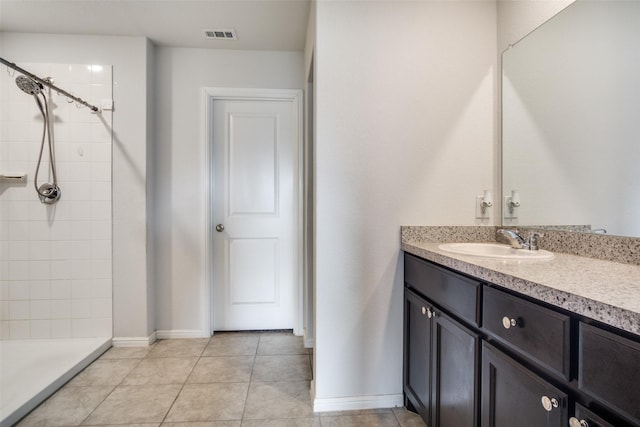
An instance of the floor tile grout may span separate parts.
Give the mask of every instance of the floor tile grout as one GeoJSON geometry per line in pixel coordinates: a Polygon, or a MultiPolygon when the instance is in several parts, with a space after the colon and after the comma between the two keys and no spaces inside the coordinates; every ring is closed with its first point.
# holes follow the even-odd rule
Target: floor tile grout
{"type": "Polygon", "coordinates": [[[89,421],[102,424],[112,421],[125,426],[140,422],[169,427],[173,423],[225,422],[216,418],[230,416],[237,425],[260,425],[260,419],[269,420],[263,424],[295,419],[299,421],[283,421],[297,425],[322,426],[339,424],[352,427],[361,425],[377,417],[387,426],[402,427],[402,420],[409,419],[403,413],[392,408],[385,411],[358,411],[314,413],[308,394],[313,374],[313,352],[295,345],[295,340],[259,333],[256,338],[243,339],[223,338],[215,340],[221,333],[203,342],[183,340],[157,340],[142,357],[125,357],[135,352],[115,352],[109,357],[106,352],[96,360],[110,360],[77,384],[96,379],[100,382],[111,374],[110,368],[123,377],[111,389],[95,406],[87,405],[88,413],[78,425],[84,425],[89,421]],[[146,397],[154,385],[168,386],[160,393],[164,400],[147,415],[141,415],[140,408],[130,404],[146,397]],[[174,368],[173,362],[153,364],[145,360],[164,359],[188,359],[192,361],[182,361],[174,368]],[[223,402],[231,396],[235,396],[233,405],[227,410],[223,402]],[[137,359],[130,369],[128,363],[117,363],[113,360],[137,359]],[[120,412],[108,412],[123,402],[128,402],[120,412]],[[229,361],[206,362],[212,358],[228,358],[229,361]],[[125,385],[130,387],[135,399],[131,400],[125,385]],[[206,389],[219,394],[205,394],[206,389]],[[229,384],[243,384],[235,386],[229,388],[229,384]],[[246,378],[247,369],[251,370],[246,378]],[[158,366],[166,370],[159,371],[158,366]]]}

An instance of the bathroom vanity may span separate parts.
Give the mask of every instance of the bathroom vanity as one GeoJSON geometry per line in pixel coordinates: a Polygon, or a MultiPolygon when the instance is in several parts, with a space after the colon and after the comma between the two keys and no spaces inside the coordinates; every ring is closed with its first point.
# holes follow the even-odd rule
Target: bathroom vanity
{"type": "Polygon", "coordinates": [[[484,427],[531,426],[611,427],[640,426],[640,271],[640,267],[558,253],[554,259],[541,261],[508,261],[449,254],[438,249],[438,243],[407,241],[403,239],[405,278],[405,310],[404,389],[407,406],[416,410],[430,427],[484,427]]]}

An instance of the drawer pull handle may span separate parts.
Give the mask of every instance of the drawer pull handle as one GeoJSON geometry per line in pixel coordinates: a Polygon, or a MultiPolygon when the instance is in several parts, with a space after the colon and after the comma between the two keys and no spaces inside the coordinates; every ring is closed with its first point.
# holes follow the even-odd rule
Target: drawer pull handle
{"type": "Polygon", "coordinates": [[[509,328],[514,327],[518,326],[518,320],[513,318],[509,318],[508,316],[504,316],[502,319],[502,324],[505,329],[511,329],[509,328]]]}
{"type": "Polygon", "coordinates": [[[572,416],[569,420],[569,426],[572,427],[590,427],[588,422],[585,420],[578,420],[577,418],[573,417],[572,416]]]}
{"type": "Polygon", "coordinates": [[[427,308],[423,306],[421,309],[422,314],[427,316],[430,319],[434,317],[436,317],[436,312],[431,307],[427,308]]]}
{"type": "Polygon", "coordinates": [[[541,398],[541,402],[544,409],[549,412],[553,409],[558,407],[559,403],[557,399],[555,398],[549,398],[548,396],[544,396],[541,398]]]}

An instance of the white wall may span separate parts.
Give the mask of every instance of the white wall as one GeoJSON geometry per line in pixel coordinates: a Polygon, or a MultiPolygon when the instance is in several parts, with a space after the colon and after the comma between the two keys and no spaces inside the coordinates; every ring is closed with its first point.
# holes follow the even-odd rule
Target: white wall
{"type": "Polygon", "coordinates": [[[209,289],[203,278],[204,260],[201,253],[207,233],[202,227],[205,201],[203,197],[204,176],[202,157],[204,125],[202,87],[263,88],[303,89],[303,54],[299,52],[281,52],[214,50],[158,47],[155,67],[157,71],[156,94],[156,132],[155,184],[157,191],[155,210],[157,216],[155,234],[156,238],[157,318],[158,331],[161,336],[207,336],[209,289]]]}
{"type": "Polygon", "coordinates": [[[494,2],[434,2],[430,1],[318,2],[313,5],[316,9],[315,57],[316,115],[316,287],[315,409],[320,410],[402,404],[402,325],[403,273],[399,239],[399,225],[410,224],[475,225],[474,196],[494,186],[494,84],[496,69],[496,11],[494,2]]]}
{"type": "Polygon", "coordinates": [[[145,38],[126,37],[2,33],[0,49],[3,58],[13,62],[40,62],[63,63],[113,64],[113,95],[115,102],[113,125],[113,270],[114,337],[140,338],[145,339],[151,335],[154,329],[147,316],[149,287],[147,275],[146,184],[147,180],[146,161],[147,139],[147,101],[147,58],[150,46],[145,38]]]}

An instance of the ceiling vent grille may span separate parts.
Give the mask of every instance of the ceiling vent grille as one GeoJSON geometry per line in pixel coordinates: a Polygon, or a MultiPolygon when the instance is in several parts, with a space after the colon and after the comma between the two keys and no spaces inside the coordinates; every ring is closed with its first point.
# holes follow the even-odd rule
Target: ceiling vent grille
{"type": "Polygon", "coordinates": [[[226,40],[237,40],[236,30],[232,29],[205,29],[203,31],[205,38],[209,39],[226,40]]]}

